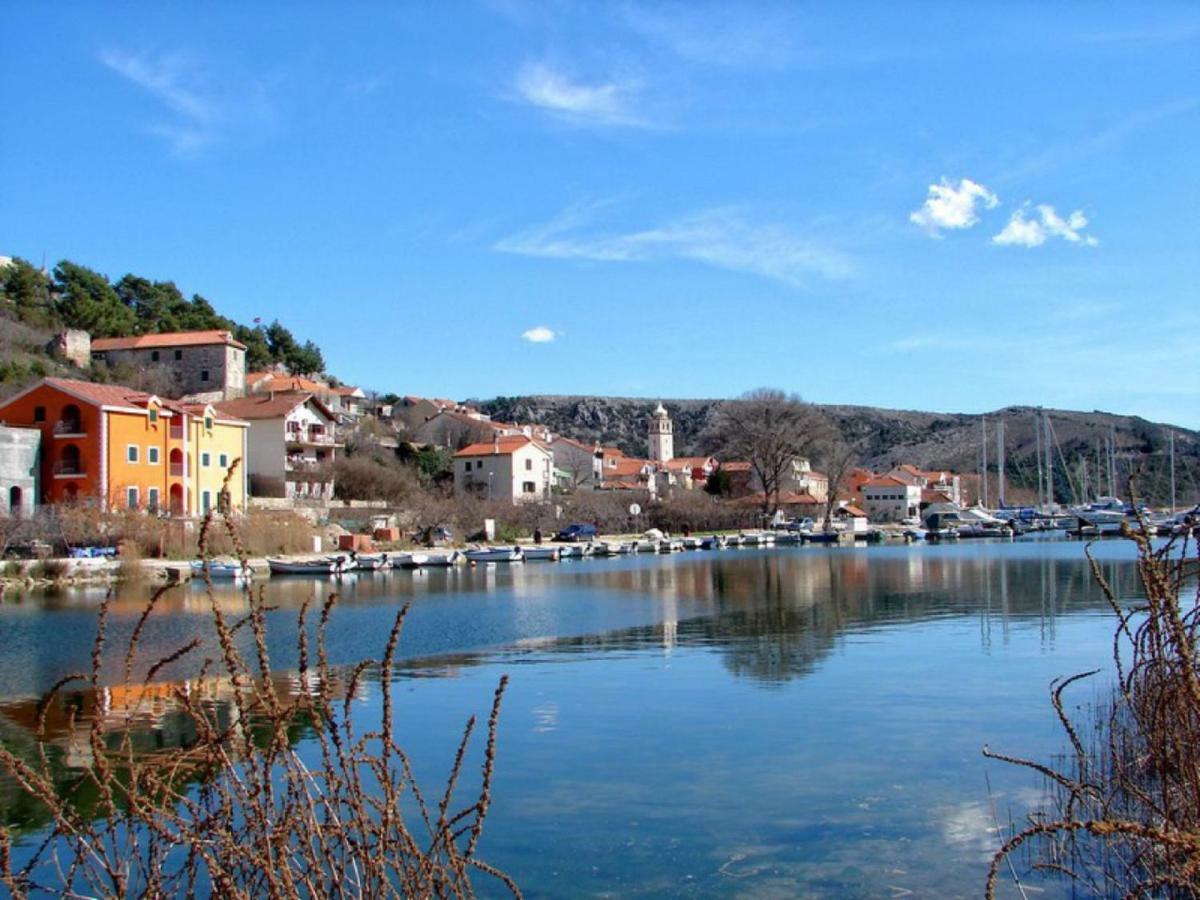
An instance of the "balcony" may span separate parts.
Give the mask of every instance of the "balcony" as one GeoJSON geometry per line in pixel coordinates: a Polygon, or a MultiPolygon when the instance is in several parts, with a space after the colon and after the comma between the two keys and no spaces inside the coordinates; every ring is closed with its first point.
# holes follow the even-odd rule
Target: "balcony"
{"type": "Polygon", "coordinates": [[[82,462],[62,461],[57,461],[52,468],[52,473],[55,478],[65,478],[86,477],[86,470],[82,462]]]}
{"type": "Polygon", "coordinates": [[[335,446],[335,441],[334,435],[327,432],[314,430],[290,429],[287,433],[287,438],[288,443],[327,446],[335,446]]]}
{"type": "Polygon", "coordinates": [[[54,423],[53,428],[53,435],[57,438],[81,438],[86,437],[86,432],[82,423],[77,420],[61,420],[54,423]]]}

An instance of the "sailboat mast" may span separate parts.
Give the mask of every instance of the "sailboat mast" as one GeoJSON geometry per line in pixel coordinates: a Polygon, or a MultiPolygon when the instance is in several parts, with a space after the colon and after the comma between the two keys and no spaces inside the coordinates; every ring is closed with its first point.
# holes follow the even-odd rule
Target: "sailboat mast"
{"type": "Polygon", "coordinates": [[[988,499],[988,476],[987,472],[988,468],[987,445],[987,426],[986,417],[982,417],[981,422],[982,436],[981,440],[982,456],[981,481],[981,496],[982,504],[985,508],[989,506],[988,499]]]}
{"type": "Polygon", "coordinates": [[[997,446],[998,468],[997,500],[999,508],[1005,508],[1005,481],[1004,424],[1003,419],[999,419],[997,427],[997,446]]]}
{"type": "Polygon", "coordinates": [[[1035,432],[1035,452],[1037,464],[1037,476],[1038,480],[1037,491],[1037,505],[1042,506],[1044,494],[1043,473],[1043,459],[1041,443],[1041,436],[1040,413],[1035,416],[1034,430],[1035,432]]]}
{"type": "Polygon", "coordinates": [[[1175,437],[1172,430],[1169,434],[1170,483],[1170,495],[1171,513],[1174,514],[1176,506],[1175,454],[1175,437]]]}

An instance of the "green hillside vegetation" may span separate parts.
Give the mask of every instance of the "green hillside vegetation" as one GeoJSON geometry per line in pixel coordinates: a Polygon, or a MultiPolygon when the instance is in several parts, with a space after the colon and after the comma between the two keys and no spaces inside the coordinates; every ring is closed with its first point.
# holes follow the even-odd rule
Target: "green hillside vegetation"
{"type": "MultiPolygon", "coordinates": [[[[61,261],[49,275],[21,258],[0,270],[0,317],[3,321],[3,336],[0,340],[0,389],[5,392],[50,374],[82,374],[51,359],[44,346],[56,332],[65,328],[84,329],[94,337],[122,337],[165,332],[217,329],[228,330],[247,347],[247,367],[251,372],[281,363],[294,375],[310,375],[325,370],[321,349],[312,341],[299,342],[285,326],[276,321],[268,325],[242,325],[218,313],[212,303],[198,293],[187,299],[172,281],[155,281],[128,273],[114,284],[103,274],[70,261],[61,261]]],[[[106,381],[109,374],[92,366],[83,376],[106,381]]]]}

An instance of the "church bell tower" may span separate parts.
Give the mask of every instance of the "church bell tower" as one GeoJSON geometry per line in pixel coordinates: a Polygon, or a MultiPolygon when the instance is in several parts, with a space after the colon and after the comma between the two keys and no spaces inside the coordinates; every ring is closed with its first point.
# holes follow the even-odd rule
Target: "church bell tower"
{"type": "Polygon", "coordinates": [[[648,437],[649,459],[655,462],[664,463],[670,461],[673,457],[673,423],[660,401],[649,418],[648,437]]]}

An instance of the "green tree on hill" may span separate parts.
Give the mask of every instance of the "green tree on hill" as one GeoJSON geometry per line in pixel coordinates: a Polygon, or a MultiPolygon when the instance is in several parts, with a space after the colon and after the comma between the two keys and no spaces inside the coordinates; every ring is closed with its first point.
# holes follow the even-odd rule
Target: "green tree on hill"
{"type": "Polygon", "coordinates": [[[21,322],[36,327],[54,327],[59,320],[52,300],[50,279],[40,270],[24,259],[15,258],[11,264],[0,270],[0,296],[21,322]]]}
{"type": "Polygon", "coordinates": [[[57,307],[63,323],[69,327],[87,330],[95,337],[126,336],[137,332],[137,315],[122,301],[105,276],[88,268],[63,260],[54,269],[54,282],[58,298],[57,307]]]}

